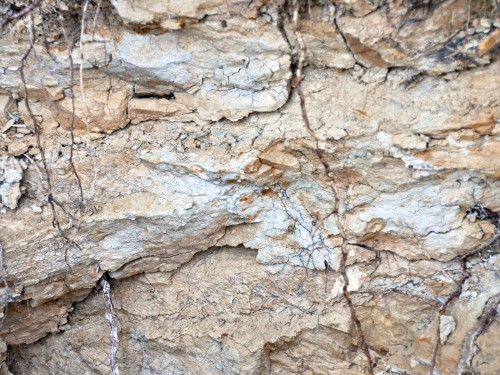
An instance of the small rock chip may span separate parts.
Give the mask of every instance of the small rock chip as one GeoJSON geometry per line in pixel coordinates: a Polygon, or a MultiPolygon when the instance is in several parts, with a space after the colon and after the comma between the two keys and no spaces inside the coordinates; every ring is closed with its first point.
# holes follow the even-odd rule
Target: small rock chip
{"type": "Polygon", "coordinates": [[[442,315],[440,321],[440,341],[443,346],[446,342],[450,334],[454,331],[456,327],[456,323],[453,317],[451,316],[442,315]]]}
{"type": "Polygon", "coordinates": [[[27,152],[29,148],[29,147],[26,143],[19,141],[15,141],[8,145],[8,153],[14,156],[19,156],[27,152]]]}
{"type": "Polygon", "coordinates": [[[30,205],[31,210],[35,213],[37,214],[42,213],[42,208],[36,205],[32,205],[31,207],[30,205]]]}

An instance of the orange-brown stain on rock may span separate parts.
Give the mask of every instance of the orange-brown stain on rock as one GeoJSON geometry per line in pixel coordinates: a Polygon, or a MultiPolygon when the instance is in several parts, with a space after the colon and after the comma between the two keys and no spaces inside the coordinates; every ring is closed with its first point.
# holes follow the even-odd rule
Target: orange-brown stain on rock
{"type": "Polygon", "coordinates": [[[166,31],[161,25],[161,19],[157,16],[155,16],[152,21],[145,23],[132,23],[128,25],[132,30],[138,34],[145,35],[154,32],[155,30],[159,30],[166,31]]]}
{"type": "Polygon", "coordinates": [[[466,169],[481,170],[486,173],[496,175],[500,175],[500,167],[494,161],[500,157],[500,150],[494,142],[486,142],[479,145],[473,145],[466,148],[451,151],[446,149],[439,148],[429,149],[416,154],[417,157],[422,158],[435,167],[440,168],[447,168],[466,169]]]}
{"type": "Polygon", "coordinates": [[[479,53],[482,55],[487,53],[499,45],[500,45],[500,29],[497,29],[491,33],[484,38],[480,43],[478,47],[479,53]]]}
{"type": "Polygon", "coordinates": [[[257,171],[258,170],[261,163],[259,159],[255,159],[244,166],[243,169],[245,173],[253,173],[257,171]]]}
{"type": "Polygon", "coordinates": [[[111,39],[116,42],[120,42],[123,34],[122,31],[117,28],[112,28],[108,31],[110,31],[110,33],[108,36],[109,39],[111,39]]]}
{"type": "Polygon", "coordinates": [[[366,245],[374,248],[377,250],[381,250],[389,248],[396,248],[402,246],[402,241],[396,234],[378,232],[374,237],[360,242],[366,245]]]}
{"type": "Polygon", "coordinates": [[[252,215],[246,216],[246,219],[252,221],[254,220],[258,217],[258,213],[252,215]]]}
{"type": "Polygon", "coordinates": [[[63,43],[61,44],[56,46],[52,46],[48,49],[50,53],[51,52],[59,52],[66,51],[66,47],[67,48],[63,43]]]}
{"type": "Polygon", "coordinates": [[[184,28],[186,25],[186,19],[184,18],[176,18],[176,20],[181,28],[184,28]]]}
{"type": "Polygon", "coordinates": [[[266,189],[261,190],[261,194],[265,196],[268,196],[277,195],[277,194],[273,189],[269,188],[264,188],[266,189]]]}
{"type": "Polygon", "coordinates": [[[355,109],[355,113],[360,116],[366,118],[370,118],[370,117],[366,111],[359,109],[355,109]]]}
{"type": "Polygon", "coordinates": [[[360,180],[360,176],[358,172],[355,170],[351,168],[342,168],[335,171],[336,178],[338,182],[350,184],[354,183],[360,180]]]}
{"type": "Polygon", "coordinates": [[[318,221],[321,221],[322,219],[322,217],[320,213],[316,211],[312,211],[310,214],[312,217],[318,221]]]}
{"type": "Polygon", "coordinates": [[[381,67],[386,68],[390,67],[390,63],[384,60],[378,51],[374,50],[369,47],[365,45],[357,38],[351,34],[345,33],[345,37],[348,44],[350,48],[357,57],[365,61],[365,63],[370,63],[377,66],[381,67]]]}
{"type": "Polygon", "coordinates": [[[137,163],[135,156],[127,152],[124,152],[119,154],[111,159],[119,165],[127,164],[128,165],[133,165],[137,163]]]}
{"type": "Polygon", "coordinates": [[[389,352],[390,351],[389,349],[384,347],[380,347],[374,346],[373,348],[377,353],[383,355],[381,356],[386,356],[389,352]]]}
{"type": "Polygon", "coordinates": [[[227,333],[222,333],[224,334],[221,334],[220,340],[222,344],[226,344],[227,343],[228,335],[227,333]]]}
{"type": "Polygon", "coordinates": [[[435,149],[429,148],[425,150],[417,153],[415,155],[416,157],[426,159],[432,154],[435,149]]]}
{"type": "MultiPolygon", "coordinates": [[[[7,286],[12,288],[13,286],[14,288],[14,281],[10,280],[7,280],[7,286]]],[[[5,287],[5,283],[2,279],[0,282],[0,288],[4,288],[5,287]]]]}
{"type": "Polygon", "coordinates": [[[467,127],[471,128],[478,132],[482,134],[491,134],[495,126],[495,119],[493,115],[490,115],[485,118],[476,122],[467,125],[467,127]]]}
{"type": "Polygon", "coordinates": [[[244,196],[240,198],[240,202],[245,202],[249,204],[253,203],[254,202],[254,198],[250,195],[244,195],[244,196]]]}
{"type": "Polygon", "coordinates": [[[428,339],[424,337],[420,337],[419,339],[418,337],[418,341],[422,343],[430,343],[428,339]]]}

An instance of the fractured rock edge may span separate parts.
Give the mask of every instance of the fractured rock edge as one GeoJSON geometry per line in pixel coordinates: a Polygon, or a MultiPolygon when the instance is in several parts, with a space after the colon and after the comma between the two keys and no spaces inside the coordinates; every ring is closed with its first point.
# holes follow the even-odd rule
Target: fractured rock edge
{"type": "MultiPolygon", "coordinates": [[[[445,257],[453,257],[456,250],[463,250],[464,238],[460,238],[460,233],[467,232],[468,235],[473,232],[464,230],[464,224],[469,225],[466,221],[462,221],[460,228],[457,223],[460,216],[464,214],[462,207],[464,202],[471,203],[471,197],[463,198],[465,197],[456,198],[460,189],[467,190],[471,184],[473,192],[471,195],[475,199],[475,194],[477,179],[481,179],[484,183],[489,184],[488,179],[485,175],[494,175],[497,171],[489,169],[486,163],[491,156],[495,149],[493,143],[488,140],[499,132],[494,130],[495,127],[494,112],[492,107],[492,114],[487,113],[483,116],[482,109],[478,112],[466,112],[459,115],[457,120],[449,121],[446,124],[446,130],[441,128],[442,123],[434,119],[435,109],[430,108],[423,117],[428,116],[426,121],[422,121],[412,129],[419,129],[424,134],[394,134],[393,129],[384,129],[375,133],[370,133],[370,126],[373,124],[367,122],[365,128],[360,131],[350,126],[345,126],[345,129],[333,127],[333,129],[325,129],[324,139],[346,139],[345,147],[351,149],[357,149],[360,145],[355,142],[356,137],[365,136],[376,138],[382,146],[386,145],[392,157],[403,160],[405,164],[414,167],[427,167],[430,165],[434,168],[445,170],[441,176],[446,175],[446,179],[452,180],[452,176],[450,170],[457,169],[466,171],[473,170],[478,172],[471,172],[472,177],[464,183],[463,175],[457,172],[456,176],[460,179],[459,183],[461,187],[456,189],[444,189],[440,185],[438,189],[434,186],[426,185],[420,180],[416,188],[405,192],[401,194],[393,194],[396,190],[395,184],[388,188],[393,190],[389,193],[383,189],[383,182],[378,181],[378,185],[375,189],[380,189],[383,193],[378,197],[373,198],[370,194],[363,195],[369,188],[363,187],[358,190],[363,193],[355,197],[360,200],[352,204],[364,205],[368,205],[366,210],[362,210],[360,215],[356,214],[351,218],[353,227],[358,229],[360,235],[368,231],[368,235],[358,244],[374,249],[369,237],[375,233],[382,231],[390,232],[391,230],[396,231],[400,228],[402,222],[409,228],[416,230],[420,234],[425,234],[425,238],[434,238],[435,243],[440,244],[450,243],[456,240],[457,244],[453,250],[443,254],[438,252],[433,252],[429,254],[429,258],[442,259],[445,257]],[[421,194],[427,200],[431,194],[446,197],[436,205],[433,199],[430,204],[419,204],[414,207],[410,207],[404,206],[398,210],[403,212],[394,216],[389,215],[380,217],[381,213],[379,206],[386,207],[385,203],[396,198],[400,202],[414,199],[421,194]],[[417,221],[412,219],[412,215],[414,215],[418,212],[423,217],[431,217],[441,210],[443,214],[442,219],[442,223],[434,223],[427,225],[423,220],[417,221]],[[408,149],[421,151],[416,159],[411,151],[407,151],[408,149]],[[472,139],[476,143],[472,146],[468,146],[472,139]],[[421,162],[422,158],[426,160],[426,164],[421,162]],[[356,221],[357,218],[362,218],[362,221],[356,221]],[[464,150],[468,151],[464,156],[464,150]],[[434,228],[439,225],[439,229],[434,228]],[[451,136],[447,133],[453,133],[451,136]],[[365,244],[363,241],[369,241],[365,244]],[[484,146],[481,142],[485,142],[484,146]],[[475,121],[470,122],[471,119],[475,121]],[[447,202],[443,201],[445,198],[447,202]]],[[[270,180],[265,180],[270,174],[274,178],[279,175],[288,176],[288,180],[296,179],[304,173],[307,169],[308,162],[312,161],[303,155],[307,151],[307,147],[302,147],[297,145],[292,142],[287,142],[282,145],[265,145],[264,150],[258,157],[258,161],[251,165],[246,165],[260,180],[263,186],[255,191],[268,192],[271,194],[287,194],[291,196],[290,201],[281,201],[288,216],[282,216],[300,229],[294,233],[294,238],[299,238],[306,232],[308,227],[303,227],[307,220],[314,222],[314,212],[310,212],[308,208],[315,208],[314,204],[297,206],[300,202],[311,198],[306,195],[300,195],[300,187],[294,190],[290,189],[280,189],[275,186],[270,187],[264,184],[270,180]],[[301,207],[298,211],[293,207],[301,207]]],[[[196,148],[204,144],[194,137],[187,137],[180,142],[180,146],[184,151],[176,153],[157,155],[141,156],[141,160],[145,163],[149,163],[159,170],[167,171],[181,175],[180,170],[200,176],[205,179],[213,179],[218,172],[219,164],[214,168],[210,165],[205,165],[200,162],[202,154],[193,156],[196,152],[196,148]],[[189,150],[190,155],[180,163],[175,159],[187,150],[189,150]],[[192,163],[195,167],[191,171],[192,163]],[[197,165],[202,165],[199,169],[197,165]]],[[[283,237],[293,235],[283,234],[286,232],[279,233],[279,228],[272,228],[275,232],[270,234],[274,237],[275,243],[270,242],[264,246],[262,244],[262,238],[252,238],[248,234],[249,230],[241,230],[237,237],[242,239],[245,246],[254,247],[259,249],[259,253],[258,257],[259,261],[266,263],[278,263],[282,260],[289,261],[290,254],[286,252],[289,248],[296,248],[304,245],[300,242],[293,244],[281,242],[283,237]]],[[[118,223],[122,220],[136,220],[136,216],[140,218],[148,210],[133,210],[131,202],[139,202],[144,205],[159,204],[164,215],[175,217],[169,210],[168,203],[164,200],[159,199],[153,194],[145,194],[141,192],[132,196],[128,199],[117,199],[117,209],[110,210],[111,215],[118,223]]],[[[24,280],[26,287],[26,293],[31,292],[35,289],[34,293],[38,296],[37,305],[42,305],[47,301],[43,299],[50,295],[54,296],[61,292],[64,293],[65,281],[57,280],[57,274],[52,285],[41,285],[41,289],[47,287],[47,289],[41,291],[37,291],[35,286],[38,279],[24,280]],[[52,292],[49,288],[53,288],[52,292]]],[[[118,269],[119,266],[115,260],[109,260],[102,265],[107,270],[112,270],[124,277],[131,272],[137,272],[143,267],[150,267],[147,263],[149,260],[152,266],[160,259],[155,257],[154,247],[153,254],[146,257],[142,260],[133,260],[135,263],[128,269],[118,269]],[[135,264],[137,267],[135,271],[130,271],[135,264]]],[[[259,211],[255,210],[243,216],[244,209],[248,210],[248,206],[237,208],[238,213],[232,216],[230,220],[235,220],[235,228],[244,226],[240,222],[246,220],[250,223],[254,220],[261,223],[269,222],[270,216],[259,216],[259,211]]],[[[398,249],[398,253],[406,256],[410,259],[413,246],[419,250],[417,252],[423,249],[425,250],[428,244],[424,242],[416,244],[406,245],[406,248],[400,244],[391,244],[391,248],[398,249]]],[[[480,222],[475,234],[477,236],[473,242],[480,240],[480,235],[487,236],[490,229],[486,224],[480,222]]],[[[247,191],[237,197],[243,203],[255,200],[255,192],[249,195],[247,191]]],[[[314,268],[321,266],[324,260],[324,254],[318,252],[313,259],[313,264],[314,268]]],[[[315,90],[319,90],[317,82],[321,82],[322,78],[318,79],[314,79],[314,69],[311,69],[311,79],[313,96],[315,90]]],[[[120,249],[120,246],[113,246],[112,241],[107,241],[108,246],[106,249],[106,254],[113,259],[113,250],[120,249]]],[[[9,151],[17,153],[27,149],[25,146],[19,147],[16,145],[9,146],[9,151]]],[[[280,127],[280,136],[288,132],[293,134],[295,130],[291,127],[286,128],[280,127]]],[[[321,111],[327,112],[330,106],[328,102],[324,101],[319,106],[321,111]]],[[[58,89],[51,93],[55,100],[61,100],[61,90],[58,89]]],[[[374,82],[379,85],[380,81],[371,81],[374,77],[364,77],[371,74],[364,73],[363,82],[374,82]]],[[[372,115],[361,109],[356,113],[361,117],[367,117],[372,115]]],[[[234,171],[226,172],[232,168],[227,168],[225,171],[227,179],[240,176],[228,176],[231,174],[236,174],[234,171]]],[[[305,185],[307,189],[317,189],[321,187],[321,183],[316,185],[305,185]]],[[[489,195],[489,201],[495,203],[495,199],[491,198],[491,194],[485,189],[484,197],[489,195]]],[[[385,80],[389,75],[387,71],[383,72],[383,67],[381,73],[382,80],[385,80]]],[[[374,165],[368,163],[363,167],[368,168],[379,168],[378,164],[374,165]]],[[[225,241],[234,242],[239,245],[240,241],[229,237],[225,241]]],[[[32,262],[36,255],[28,255],[34,258],[22,258],[21,260],[32,262]]],[[[333,258],[327,260],[335,265],[335,255],[327,254],[333,258]]],[[[495,69],[485,69],[486,75],[494,73],[495,69]]],[[[93,272],[94,264],[91,265],[87,264],[89,273],[93,272]]],[[[291,110],[285,106],[280,109],[279,113],[291,110]]],[[[407,184],[415,184],[415,179],[408,178],[407,184]]],[[[186,208],[193,204],[181,199],[186,208]]],[[[90,226],[87,230],[87,234],[91,234],[94,227],[90,226]]],[[[260,144],[258,139],[252,141],[252,146],[260,144]]],[[[115,141],[119,143],[120,135],[115,134],[115,141]]],[[[39,256],[35,249],[28,247],[28,252],[32,251],[39,256]]],[[[154,126],[162,126],[165,124],[157,121],[154,126]]],[[[391,241],[387,241],[384,245],[377,249],[383,249],[391,241]]],[[[461,103],[453,103],[454,108],[460,107],[461,103]]],[[[55,263],[59,262],[59,257],[55,255],[54,259],[55,263]]],[[[241,138],[243,135],[235,133],[235,138],[241,138]]],[[[335,233],[335,229],[333,226],[329,229],[331,233],[335,233]]],[[[247,119],[251,125],[255,117],[247,119]]],[[[128,95],[125,89],[122,93],[125,97],[128,95]]],[[[325,92],[325,98],[333,94],[325,92]]],[[[19,213],[27,207],[19,207],[19,213]]],[[[407,234],[406,240],[411,237],[412,233],[407,234]]],[[[295,136],[299,138],[304,136],[299,133],[295,136]]],[[[397,173],[401,173],[401,169],[395,168],[397,173]]],[[[50,282],[51,279],[44,275],[43,277],[50,282]]],[[[126,133],[134,131],[130,129],[126,129],[126,133]]],[[[285,117],[285,123],[291,119],[285,117]]],[[[46,242],[47,246],[51,247],[50,242],[46,242]]],[[[262,133],[261,131],[258,138],[262,138],[262,133]]],[[[130,188],[131,192],[138,187],[130,188]]],[[[317,94],[315,100],[321,98],[317,94]]],[[[13,252],[17,253],[21,246],[13,252]]],[[[417,257],[424,256],[420,252],[417,257]]],[[[348,172],[344,178],[349,178],[348,172]]],[[[281,203],[275,200],[273,204],[281,203]]],[[[26,182],[30,181],[27,175],[26,182]]],[[[486,205],[495,209],[495,206],[486,205]]],[[[18,135],[22,134],[19,130],[18,128],[18,135]]],[[[232,211],[237,205],[231,207],[232,211]]],[[[37,240],[35,236],[30,239],[37,240]]],[[[382,161],[387,164],[387,159],[382,161]]],[[[179,122],[183,119],[175,119],[179,122]]],[[[238,121],[234,121],[237,127],[238,121]]],[[[355,158],[361,158],[357,154],[355,158]]],[[[47,215],[43,219],[48,220],[47,215]]],[[[158,246],[158,242],[152,245],[158,246]]],[[[356,249],[352,251],[356,255],[356,249]]],[[[359,167],[358,171],[364,169],[359,167]]],[[[361,149],[366,146],[361,145],[361,149]]],[[[388,170],[383,170],[387,174],[388,170]]],[[[118,187],[116,191],[121,191],[118,187]]],[[[152,251],[149,247],[147,251],[152,251]]],[[[177,262],[183,261],[176,259],[177,262]]],[[[325,198],[323,202],[328,201],[325,198]]],[[[58,248],[64,247],[64,244],[58,248]]],[[[300,259],[300,250],[298,258],[300,259]]],[[[61,118],[57,119],[62,122],[61,118]]],[[[144,118],[140,121],[148,119],[144,118]]],[[[141,130],[145,128],[141,126],[141,130]]],[[[46,235],[50,235],[47,231],[46,235]]],[[[296,254],[292,254],[297,258],[296,254]]],[[[196,204],[200,203],[195,201],[196,204]]]]}
{"type": "MultiPolygon", "coordinates": [[[[217,248],[199,254],[176,270],[165,273],[147,273],[112,282],[112,296],[120,331],[121,352],[118,363],[133,373],[139,373],[128,366],[133,364],[130,340],[139,340],[145,344],[163,338],[171,349],[159,364],[143,358],[141,368],[151,366],[157,371],[173,368],[190,373],[210,372],[219,373],[216,367],[207,367],[202,352],[196,354],[197,362],[191,363],[192,368],[184,367],[190,360],[176,360],[176,356],[193,355],[204,345],[222,345],[221,359],[233,364],[230,371],[259,374],[262,370],[280,373],[277,369],[310,369],[321,372],[344,368],[345,373],[359,373],[365,365],[360,349],[349,349],[351,361],[345,362],[341,349],[330,351],[335,341],[342,337],[344,350],[356,343],[352,325],[343,302],[324,293],[323,286],[327,280],[323,271],[308,271],[291,268],[282,271],[279,278],[259,286],[252,281],[252,271],[245,267],[256,267],[265,273],[273,269],[255,262],[255,250],[239,248],[217,248]],[[206,298],[217,302],[212,309],[208,306],[207,315],[201,319],[191,317],[191,312],[206,298]],[[203,330],[209,327],[212,344],[203,343],[203,336],[190,331],[193,324],[203,330]],[[298,310],[289,315],[280,307],[289,305],[288,299],[293,300],[296,307],[312,314],[310,319],[298,310]],[[211,277],[191,280],[193,269],[206,269],[211,277]],[[252,316],[258,316],[261,308],[264,315],[259,320],[269,321],[267,328],[254,326],[252,316]],[[184,345],[190,342],[193,348],[185,353],[176,344],[180,337],[190,338],[184,345]],[[284,363],[283,350],[308,362],[284,363]],[[323,361],[316,362],[312,353],[308,353],[312,348],[320,357],[325,356],[332,367],[328,368],[323,361]],[[307,349],[301,346],[311,340],[320,346],[307,349]],[[246,305],[248,292],[257,298],[250,306],[246,305]],[[240,357],[246,350],[255,354],[238,359],[234,355],[239,352],[240,357]],[[187,304],[178,299],[180,293],[189,295],[187,304]],[[295,321],[293,325],[287,325],[285,316],[295,321]],[[331,332],[321,339],[323,329],[331,332]],[[240,290],[241,296],[232,289],[240,290]],[[195,293],[199,287],[202,294],[195,293]],[[344,318],[339,320],[343,310],[344,318]],[[292,280],[292,285],[284,286],[292,280]]],[[[101,294],[98,290],[77,304],[62,327],[62,332],[51,334],[37,343],[20,346],[15,368],[18,372],[31,363],[21,358],[28,358],[39,366],[61,349],[59,345],[64,345],[71,355],[63,355],[61,365],[70,358],[83,355],[88,366],[99,373],[107,371],[106,358],[110,343],[105,328],[93,339],[86,334],[90,326],[105,323],[101,294]],[[91,341],[92,353],[98,353],[103,363],[92,362],[85,348],[91,341]]],[[[386,366],[387,370],[401,368],[400,359],[391,364],[391,356],[385,356],[392,344],[386,340],[400,328],[383,325],[393,308],[409,309],[408,301],[421,299],[418,291],[409,289],[396,293],[389,291],[378,295],[372,288],[352,294],[357,304],[371,294],[376,305],[358,305],[363,320],[372,319],[383,326],[374,330],[375,325],[367,331],[371,351],[381,366],[386,366]],[[401,298],[398,307],[386,305],[381,301],[401,298]]],[[[406,365],[417,360],[424,369],[431,352],[425,342],[434,340],[434,323],[424,331],[412,330],[427,320],[436,322],[438,305],[430,299],[429,307],[415,311],[410,327],[415,341],[423,343],[422,348],[414,347],[407,354],[406,365]]],[[[479,305],[471,309],[464,294],[452,309],[450,314],[460,317],[462,311],[479,316],[482,310],[479,305]]],[[[451,335],[455,342],[462,341],[470,325],[465,325],[451,335]]],[[[48,374],[59,367],[41,371],[43,367],[38,367],[40,374],[48,374]]],[[[447,353],[448,363],[456,363],[457,358],[447,353]]],[[[340,276],[330,273],[331,284],[340,276]]],[[[482,264],[481,257],[473,260],[476,265],[482,264]]],[[[386,268],[385,259],[377,267],[386,268]]],[[[411,322],[404,320],[397,324],[407,325],[411,322]]],[[[373,262],[364,265],[373,268],[373,262]]],[[[449,286],[453,291],[453,281],[449,286]]],[[[404,315],[396,319],[406,319],[404,315]]],[[[451,348],[445,345],[442,350],[451,348]]],[[[488,299],[486,294],[481,300],[488,299]]],[[[487,283],[494,282],[494,277],[487,283]]]]}

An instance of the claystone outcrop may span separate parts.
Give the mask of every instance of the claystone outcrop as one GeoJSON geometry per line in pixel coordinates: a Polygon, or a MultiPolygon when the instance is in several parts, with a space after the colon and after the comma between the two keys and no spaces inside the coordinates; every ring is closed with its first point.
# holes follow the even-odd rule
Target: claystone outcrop
{"type": "MultiPolygon", "coordinates": [[[[9,26],[0,38],[0,104],[3,111],[0,138],[0,241],[3,248],[1,294],[8,296],[1,328],[3,369],[14,374],[110,374],[108,353],[111,345],[98,280],[109,278],[120,338],[118,364],[123,374],[359,374],[367,371],[367,363],[343,293],[341,233],[333,214],[335,199],[317,149],[325,155],[339,192],[339,218],[347,237],[349,289],[378,373],[428,374],[436,340],[440,340],[436,369],[441,374],[454,374],[464,341],[489,299],[500,292],[497,280],[500,259],[497,246],[499,201],[498,130],[499,94],[498,25],[496,3],[453,0],[414,3],[403,1],[341,1],[304,4],[301,10],[302,32],[308,48],[302,85],[314,138],[304,125],[299,98],[292,78],[297,62],[298,46],[291,19],[291,2],[251,1],[122,1],[103,1],[93,28],[96,4],[89,4],[87,24],[71,52],[55,22],[55,10],[45,2],[34,11],[35,27],[41,32],[26,62],[25,81],[32,118],[24,101],[26,95],[20,73],[21,59],[29,45],[26,19],[9,26]],[[460,285],[462,289],[441,316],[437,311],[460,285]],[[51,25],[49,43],[41,43],[43,25],[51,25]]],[[[499,333],[498,317],[477,340],[472,365],[481,375],[499,368],[495,338],[499,333]]],[[[81,5],[66,3],[61,9],[65,25],[79,32],[81,5]]]]}

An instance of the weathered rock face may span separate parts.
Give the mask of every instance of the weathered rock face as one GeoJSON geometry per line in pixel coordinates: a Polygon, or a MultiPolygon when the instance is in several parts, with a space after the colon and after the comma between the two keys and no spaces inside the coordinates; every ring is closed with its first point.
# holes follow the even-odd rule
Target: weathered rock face
{"type": "MultiPolygon", "coordinates": [[[[29,46],[29,20],[7,27],[0,41],[0,103],[3,113],[0,137],[0,239],[3,251],[0,267],[4,314],[1,330],[4,374],[109,373],[110,338],[98,282],[103,277],[109,278],[119,333],[118,366],[123,374],[356,374],[368,371],[366,357],[343,292],[342,233],[346,236],[348,289],[378,373],[428,374],[435,342],[439,339],[436,372],[454,375],[464,341],[491,297],[499,293],[498,214],[500,208],[498,120],[499,104],[498,25],[495,1],[344,1],[303,4],[301,29],[308,48],[303,89],[314,138],[303,123],[300,102],[292,81],[298,46],[291,21],[291,3],[263,1],[121,1],[105,2],[89,3],[82,34],[79,28],[83,4],[61,4],[60,17],[68,35],[73,27],[77,42],[69,52],[53,6],[44,2],[32,13],[37,37],[32,53],[25,59],[24,84],[21,79],[22,57],[29,46]],[[335,197],[318,152],[326,158],[339,194],[339,211],[335,212],[335,197]]],[[[477,338],[472,367],[483,375],[500,369],[495,339],[500,333],[497,319],[477,338]]],[[[6,6],[4,12],[14,14],[17,8],[6,6]]]]}

